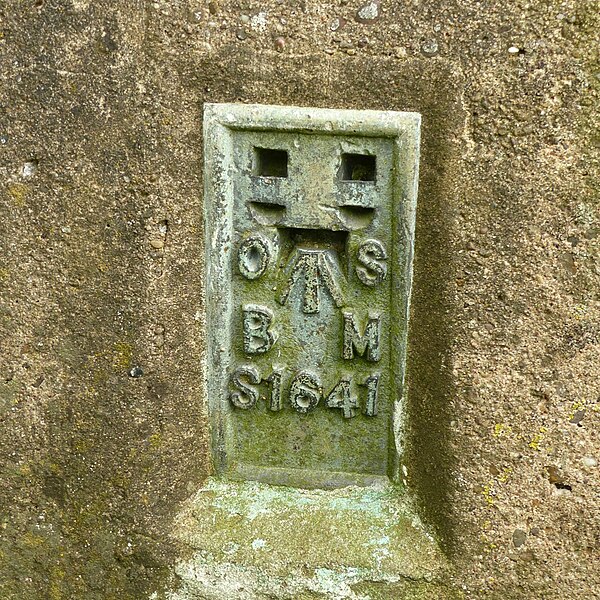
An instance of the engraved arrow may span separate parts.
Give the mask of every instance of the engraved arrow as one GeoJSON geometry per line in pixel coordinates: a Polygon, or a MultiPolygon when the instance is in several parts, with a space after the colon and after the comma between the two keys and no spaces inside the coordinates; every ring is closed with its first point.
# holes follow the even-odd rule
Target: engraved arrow
{"type": "Polygon", "coordinates": [[[285,305],[294,286],[302,279],[304,283],[304,289],[302,309],[304,313],[312,314],[320,312],[320,290],[322,286],[328,290],[337,307],[342,307],[344,303],[343,291],[337,280],[343,280],[343,276],[331,252],[324,250],[310,250],[297,248],[293,254],[286,268],[283,288],[279,295],[278,300],[281,304],[285,305]]]}

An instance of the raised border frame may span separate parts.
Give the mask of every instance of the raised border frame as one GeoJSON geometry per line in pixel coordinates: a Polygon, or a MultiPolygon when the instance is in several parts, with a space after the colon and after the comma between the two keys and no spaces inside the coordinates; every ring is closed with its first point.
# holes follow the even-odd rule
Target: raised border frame
{"type": "MultiPolygon", "coordinates": [[[[396,218],[392,221],[394,243],[391,255],[392,295],[399,300],[392,306],[390,343],[393,355],[393,379],[396,383],[390,445],[395,451],[388,477],[395,482],[399,478],[405,426],[404,389],[413,258],[418,176],[421,116],[417,113],[388,111],[345,110],[250,104],[208,104],[204,104],[204,212],[206,279],[205,288],[207,343],[205,371],[213,463],[215,473],[223,475],[231,474],[228,463],[228,446],[231,436],[227,426],[227,415],[231,410],[225,394],[232,355],[231,342],[231,326],[232,298],[229,283],[232,271],[233,207],[233,179],[230,175],[233,160],[232,132],[237,130],[294,132],[391,138],[395,139],[393,202],[396,218]]],[[[374,483],[376,478],[357,475],[355,479],[339,478],[339,486],[354,484],[363,485],[374,483]]],[[[251,468],[237,475],[242,478],[260,479],[251,468]]],[[[291,483],[285,474],[280,481],[275,473],[267,480],[272,483],[291,483]]],[[[315,481],[325,479],[316,474],[315,481]]]]}

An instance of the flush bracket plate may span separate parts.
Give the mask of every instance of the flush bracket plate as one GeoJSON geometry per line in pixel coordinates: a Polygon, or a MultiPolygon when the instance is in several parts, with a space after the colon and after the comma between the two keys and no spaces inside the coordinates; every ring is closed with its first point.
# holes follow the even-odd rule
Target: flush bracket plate
{"type": "Polygon", "coordinates": [[[385,111],[363,111],[234,104],[206,104],[204,113],[207,354],[206,373],[215,472],[229,477],[290,486],[327,488],[381,483],[397,478],[404,430],[404,383],[418,175],[420,114],[385,111]]]}

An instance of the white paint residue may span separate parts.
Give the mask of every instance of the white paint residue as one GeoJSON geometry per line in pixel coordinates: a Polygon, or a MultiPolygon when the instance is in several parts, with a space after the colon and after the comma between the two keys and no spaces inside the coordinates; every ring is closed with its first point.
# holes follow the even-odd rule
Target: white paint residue
{"type": "Polygon", "coordinates": [[[266,545],[266,541],[262,539],[258,538],[252,541],[252,547],[254,550],[258,550],[264,548],[266,545]]]}
{"type": "Polygon", "coordinates": [[[37,166],[35,162],[25,162],[22,168],[22,174],[23,178],[28,178],[32,177],[35,173],[37,169],[37,166]]]}
{"type": "MultiPolygon", "coordinates": [[[[168,600],[193,600],[199,597],[224,598],[235,598],[239,600],[252,600],[259,597],[293,598],[303,596],[308,592],[316,593],[329,600],[370,600],[371,596],[355,592],[352,587],[362,581],[374,581],[392,583],[399,581],[401,576],[355,568],[348,568],[339,570],[320,568],[314,570],[312,576],[294,569],[287,577],[267,576],[262,568],[241,566],[230,562],[221,564],[215,563],[211,557],[202,553],[197,553],[189,562],[179,563],[175,571],[183,583],[178,589],[167,593],[168,600]]],[[[154,596],[148,600],[155,600],[154,596]]]]}
{"type": "Polygon", "coordinates": [[[352,590],[351,586],[360,580],[357,569],[350,569],[340,572],[322,568],[315,570],[315,576],[308,583],[308,589],[314,592],[327,595],[327,597],[337,600],[368,600],[369,596],[358,595],[352,590]]]}
{"type": "Polygon", "coordinates": [[[250,27],[255,31],[263,32],[266,30],[267,22],[267,13],[263,12],[259,12],[259,13],[251,17],[250,22],[250,27]]]}
{"type": "Polygon", "coordinates": [[[373,1],[366,4],[359,9],[358,14],[359,18],[366,20],[372,20],[377,18],[379,13],[379,8],[377,3],[373,1]]]}

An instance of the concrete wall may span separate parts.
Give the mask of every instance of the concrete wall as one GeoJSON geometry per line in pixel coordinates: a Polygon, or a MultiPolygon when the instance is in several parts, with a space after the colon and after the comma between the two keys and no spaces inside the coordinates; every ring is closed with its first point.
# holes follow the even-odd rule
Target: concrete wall
{"type": "MultiPolygon", "coordinates": [[[[0,7],[0,287],[0,458],[0,596],[13,599],[163,598],[179,584],[173,567],[191,552],[171,534],[181,503],[199,488],[210,470],[203,374],[202,103],[239,102],[420,111],[424,118],[409,366],[409,408],[414,427],[410,485],[417,490],[422,518],[435,530],[454,569],[447,585],[467,599],[594,599],[600,592],[599,424],[600,420],[599,114],[598,5],[592,0],[402,2],[214,1],[6,0],[0,7]]],[[[433,597],[382,584],[368,592],[371,598],[433,597]]]]}

